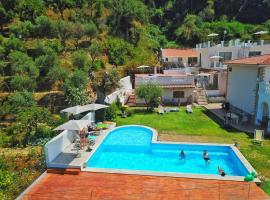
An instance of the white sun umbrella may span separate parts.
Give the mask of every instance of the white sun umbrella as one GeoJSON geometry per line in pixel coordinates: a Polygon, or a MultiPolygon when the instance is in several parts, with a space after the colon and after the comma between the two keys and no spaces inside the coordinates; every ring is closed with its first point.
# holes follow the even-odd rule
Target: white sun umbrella
{"type": "Polygon", "coordinates": [[[222,56],[214,55],[215,56],[211,56],[210,59],[222,59],[223,57],[222,56]]]}
{"type": "Polygon", "coordinates": [[[98,104],[92,103],[94,104],[89,104],[81,106],[81,105],[76,106],[64,109],[59,112],[63,112],[75,115],[88,111],[95,111],[101,109],[109,107],[107,106],[102,104],[98,104]]]}
{"type": "Polygon", "coordinates": [[[76,115],[82,112],[82,106],[78,105],[76,106],[71,107],[61,110],[60,112],[62,113],[63,112],[71,114],[76,115]]]}
{"type": "Polygon", "coordinates": [[[137,67],[138,69],[151,68],[151,66],[144,65],[140,65],[142,66],[137,67]]]}
{"type": "Polygon", "coordinates": [[[84,112],[89,111],[94,111],[106,108],[108,108],[108,106],[103,104],[99,104],[91,103],[93,104],[89,104],[82,106],[81,107],[82,111],[84,112]]]}
{"type": "Polygon", "coordinates": [[[212,33],[207,36],[209,37],[214,37],[220,35],[216,33],[212,33]]]}
{"type": "Polygon", "coordinates": [[[268,31],[259,31],[252,34],[256,35],[261,35],[268,34],[268,31]]]}
{"type": "Polygon", "coordinates": [[[87,120],[71,120],[55,128],[54,130],[71,130],[78,131],[83,130],[81,129],[88,127],[86,126],[90,125],[91,122],[87,120]]]}

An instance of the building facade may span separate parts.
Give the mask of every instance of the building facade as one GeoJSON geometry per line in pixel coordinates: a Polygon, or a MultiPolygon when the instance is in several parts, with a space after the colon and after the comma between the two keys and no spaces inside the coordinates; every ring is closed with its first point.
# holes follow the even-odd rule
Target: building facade
{"type": "Polygon", "coordinates": [[[228,74],[227,93],[226,100],[234,107],[238,109],[245,114],[249,115],[251,119],[255,124],[264,128],[268,131],[270,131],[270,111],[269,113],[270,105],[270,54],[266,54],[268,55],[264,55],[233,60],[227,62],[228,66],[228,74]]]}
{"type": "MultiPolygon", "coordinates": [[[[195,93],[194,88],[195,90],[194,79],[194,75],[193,75],[189,73],[173,73],[169,71],[164,70],[164,74],[136,74],[135,77],[135,88],[142,84],[144,84],[150,82],[157,85],[163,89],[162,103],[167,104],[171,104],[188,103],[189,101],[193,101],[195,97],[195,93]]],[[[142,99],[136,99],[136,103],[139,104],[144,104],[144,100],[142,99]]]]}
{"type": "Polygon", "coordinates": [[[161,56],[160,56],[162,64],[165,68],[169,68],[186,67],[198,67],[199,65],[198,61],[199,59],[199,55],[195,50],[191,49],[161,49],[161,56]]]}

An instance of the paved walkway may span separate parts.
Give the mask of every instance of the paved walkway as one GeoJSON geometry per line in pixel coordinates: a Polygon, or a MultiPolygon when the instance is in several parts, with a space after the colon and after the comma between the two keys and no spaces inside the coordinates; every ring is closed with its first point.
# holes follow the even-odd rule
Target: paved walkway
{"type": "Polygon", "coordinates": [[[77,199],[100,200],[139,200],[143,199],[148,200],[178,200],[176,199],[185,200],[208,200],[212,199],[227,200],[263,200],[270,199],[255,183],[238,182],[234,181],[210,180],[168,177],[146,176],[134,175],[116,174],[100,173],[82,172],[78,175],[63,175],[47,173],[24,194],[20,199],[28,200],[29,199],[48,199],[52,200],[57,199],[77,199]]]}
{"type": "MultiPolygon", "coordinates": [[[[222,109],[221,105],[223,104],[219,103],[213,103],[211,104],[205,105],[204,107],[216,116],[221,120],[223,121],[225,116],[226,116],[226,111],[222,109]]],[[[241,131],[253,134],[255,129],[254,125],[250,124],[240,125],[242,124],[231,124],[233,128],[234,128],[241,131]]]]}

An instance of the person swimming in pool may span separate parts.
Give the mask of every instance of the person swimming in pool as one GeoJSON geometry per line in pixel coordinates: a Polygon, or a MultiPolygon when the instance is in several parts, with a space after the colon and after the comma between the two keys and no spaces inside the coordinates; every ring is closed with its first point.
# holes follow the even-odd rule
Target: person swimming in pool
{"type": "Polygon", "coordinates": [[[207,150],[204,150],[203,157],[204,161],[205,159],[206,164],[209,164],[210,162],[210,160],[209,155],[207,150]]]}
{"type": "Polygon", "coordinates": [[[180,155],[179,153],[179,158],[182,160],[186,158],[186,154],[185,154],[184,150],[181,150],[180,155]]]}
{"type": "Polygon", "coordinates": [[[226,174],[224,170],[219,166],[218,165],[218,170],[220,175],[224,177],[226,174]]]}

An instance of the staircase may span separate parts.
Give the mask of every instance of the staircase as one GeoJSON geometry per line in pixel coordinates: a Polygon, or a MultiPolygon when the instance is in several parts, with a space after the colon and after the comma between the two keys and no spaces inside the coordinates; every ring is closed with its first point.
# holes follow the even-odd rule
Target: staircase
{"type": "Polygon", "coordinates": [[[133,92],[131,95],[130,93],[130,97],[129,95],[127,102],[126,103],[126,105],[131,106],[136,106],[136,96],[133,92]]]}
{"type": "Polygon", "coordinates": [[[204,90],[201,88],[197,88],[197,101],[198,105],[207,105],[208,103],[207,98],[206,98],[204,90]]]}

